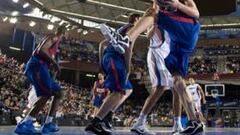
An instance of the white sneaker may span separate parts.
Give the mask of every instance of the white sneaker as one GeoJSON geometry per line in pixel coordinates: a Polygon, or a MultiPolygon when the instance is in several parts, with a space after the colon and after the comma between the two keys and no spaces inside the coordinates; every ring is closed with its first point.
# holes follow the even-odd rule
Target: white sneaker
{"type": "Polygon", "coordinates": [[[108,26],[104,24],[101,24],[100,27],[101,32],[104,36],[106,38],[110,40],[111,43],[112,41],[112,46],[113,46],[115,50],[121,54],[124,54],[125,52],[125,48],[128,48],[130,43],[129,38],[128,36],[123,37],[122,35],[116,32],[108,26]]]}
{"type": "Polygon", "coordinates": [[[41,126],[37,121],[33,123],[34,127],[36,128],[40,128],[41,126]]]}
{"type": "Polygon", "coordinates": [[[136,122],[131,129],[131,132],[137,133],[139,135],[156,135],[156,133],[150,131],[146,128],[146,124],[141,123],[137,122],[136,122]]]}
{"type": "Polygon", "coordinates": [[[173,127],[172,133],[173,135],[177,135],[182,131],[184,130],[182,126],[183,125],[180,125],[176,123],[175,123],[173,127]]]}
{"type": "Polygon", "coordinates": [[[18,117],[15,117],[15,119],[18,125],[23,119],[21,116],[16,116],[18,117]]]}

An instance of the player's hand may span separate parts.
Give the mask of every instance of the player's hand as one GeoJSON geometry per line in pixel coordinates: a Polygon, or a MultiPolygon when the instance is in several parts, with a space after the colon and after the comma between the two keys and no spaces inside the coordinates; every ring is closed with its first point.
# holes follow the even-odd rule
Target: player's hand
{"type": "Polygon", "coordinates": [[[168,0],[166,1],[165,1],[167,5],[168,5],[174,8],[178,8],[179,3],[180,4],[179,0],[168,0]]]}

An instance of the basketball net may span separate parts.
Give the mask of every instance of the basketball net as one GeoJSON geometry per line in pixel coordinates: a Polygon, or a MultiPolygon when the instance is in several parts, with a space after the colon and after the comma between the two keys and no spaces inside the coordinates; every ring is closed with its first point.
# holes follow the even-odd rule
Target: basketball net
{"type": "Polygon", "coordinates": [[[217,98],[218,94],[216,93],[212,93],[212,97],[215,98],[217,98]]]}

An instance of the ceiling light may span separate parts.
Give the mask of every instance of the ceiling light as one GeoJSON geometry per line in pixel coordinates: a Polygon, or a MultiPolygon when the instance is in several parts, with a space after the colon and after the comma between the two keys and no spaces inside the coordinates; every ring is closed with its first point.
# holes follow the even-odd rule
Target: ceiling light
{"type": "Polygon", "coordinates": [[[39,14],[40,13],[40,9],[38,8],[34,8],[33,10],[33,14],[39,14]]]}
{"type": "Polygon", "coordinates": [[[47,30],[53,30],[54,26],[53,24],[48,24],[47,28],[49,29],[47,30]]]}
{"type": "Polygon", "coordinates": [[[20,1],[18,0],[11,0],[15,3],[18,3],[20,1]]]}
{"type": "Polygon", "coordinates": [[[85,29],[83,32],[83,35],[87,35],[88,33],[87,29],[86,31],[85,29]]]}
{"type": "Polygon", "coordinates": [[[82,29],[78,29],[77,32],[80,33],[82,32],[82,29]]]}
{"type": "Polygon", "coordinates": [[[64,27],[68,28],[72,25],[69,24],[64,27]]]}
{"type": "Polygon", "coordinates": [[[63,19],[61,22],[60,20],[59,26],[62,26],[64,23],[63,19]]]}
{"type": "Polygon", "coordinates": [[[32,20],[29,24],[30,27],[34,27],[36,24],[37,23],[33,21],[32,20]]]}
{"type": "Polygon", "coordinates": [[[14,24],[18,21],[17,18],[13,17],[15,18],[10,18],[10,23],[14,24]]]}
{"type": "Polygon", "coordinates": [[[25,3],[23,6],[23,8],[25,8],[29,7],[30,4],[29,3],[25,3]]]}
{"type": "Polygon", "coordinates": [[[14,11],[11,13],[12,16],[16,16],[20,13],[18,11],[14,11]]]}
{"type": "Polygon", "coordinates": [[[52,18],[51,16],[50,22],[54,23],[60,19],[54,16],[52,18]]]}

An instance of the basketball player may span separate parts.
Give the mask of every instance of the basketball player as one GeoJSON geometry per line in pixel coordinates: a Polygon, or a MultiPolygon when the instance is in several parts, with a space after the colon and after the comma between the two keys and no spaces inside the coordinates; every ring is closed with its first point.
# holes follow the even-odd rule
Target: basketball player
{"type": "Polygon", "coordinates": [[[55,61],[55,57],[57,53],[57,50],[60,44],[60,42],[65,33],[65,27],[61,25],[57,30],[55,34],[51,34],[45,37],[42,41],[37,47],[34,51],[26,66],[25,73],[27,77],[35,88],[38,99],[33,106],[23,121],[17,125],[16,130],[15,128],[15,133],[22,134],[37,134],[41,131],[36,130],[33,125],[33,119],[39,112],[44,106],[49,99],[53,96],[48,115],[46,119],[45,123],[42,127],[41,132],[44,133],[55,132],[59,131],[58,126],[53,122],[53,118],[55,115],[60,102],[61,94],[61,89],[59,85],[53,78],[50,74],[50,70],[54,70],[56,73],[60,71],[59,64],[55,61]]]}
{"type": "MultiPolygon", "coordinates": [[[[200,25],[198,21],[199,16],[199,12],[193,0],[155,0],[152,8],[149,9],[146,13],[132,29],[128,31],[126,35],[122,35],[114,31],[107,26],[102,24],[101,28],[118,47],[123,49],[131,47],[134,45],[130,43],[135,40],[139,35],[141,33],[154,24],[154,18],[157,8],[160,7],[160,10],[158,14],[158,27],[160,31],[164,31],[164,30],[168,33],[170,41],[170,52],[164,60],[167,68],[173,77],[173,85],[174,89],[181,101],[187,113],[189,121],[188,127],[181,132],[181,134],[185,134],[192,135],[197,134],[203,132],[203,125],[197,119],[190,96],[186,90],[186,86],[184,78],[187,74],[189,57],[196,45],[200,29],[200,25]],[[164,2],[166,5],[161,5],[160,3],[164,2]]],[[[120,52],[124,54],[124,51],[120,52]]],[[[178,105],[181,106],[181,104],[178,105]]]]}
{"type": "MultiPolygon", "coordinates": [[[[103,70],[106,75],[106,79],[104,82],[104,87],[110,90],[111,92],[90,124],[86,127],[85,131],[90,131],[96,134],[108,135],[111,134],[112,130],[107,127],[106,127],[104,119],[106,117],[115,111],[127,98],[132,92],[132,86],[128,78],[130,71],[132,52],[133,48],[129,48],[126,52],[125,54],[121,54],[116,51],[113,46],[108,44],[112,44],[112,42],[106,39],[100,43],[99,51],[100,59],[100,64],[103,70]]],[[[132,27],[133,27],[135,22],[138,20],[139,16],[138,14],[134,14],[132,15],[131,15],[129,20],[129,24],[125,25],[119,29],[117,30],[123,35],[132,27]]]]}
{"type": "Polygon", "coordinates": [[[93,97],[92,101],[94,108],[94,116],[96,115],[103,102],[105,98],[108,94],[109,92],[108,90],[104,88],[103,84],[104,80],[104,78],[103,74],[99,73],[98,76],[98,80],[94,82],[93,91],[92,89],[93,97]]]}
{"type": "MultiPolygon", "coordinates": [[[[147,129],[146,128],[146,124],[147,116],[151,111],[154,106],[157,102],[158,100],[164,92],[166,90],[173,87],[173,80],[172,76],[165,65],[164,59],[166,58],[170,51],[170,40],[167,32],[165,30],[165,34],[162,34],[163,30],[162,32],[158,29],[158,25],[156,23],[148,29],[147,36],[150,40],[150,44],[148,53],[147,57],[147,61],[149,73],[152,85],[152,91],[146,101],[143,107],[139,117],[137,121],[133,126],[131,129],[132,132],[136,132],[138,134],[154,134],[156,133],[151,132],[147,129]],[[165,39],[164,41],[162,40],[165,39]]],[[[183,130],[181,122],[180,115],[179,115],[181,110],[177,107],[175,107],[175,104],[180,102],[179,98],[174,97],[173,105],[175,117],[174,118],[174,124],[173,131],[174,133],[183,130]]],[[[157,15],[160,9],[156,9],[155,23],[156,21],[157,23],[157,15]]],[[[175,91],[172,95],[176,95],[175,91]]]]}
{"type": "Polygon", "coordinates": [[[201,106],[201,99],[203,102],[203,104],[207,104],[206,103],[205,95],[200,85],[194,82],[196,81],[192,78],[189,78],[188,83],[189,81],[189,85],[187,87],[188,92],[189,92],[192,97],[192,100],[194,104],[194,109],[195,107],[196,114],[199,120],[203,123],[207,122],[206,121],[202,113],[201,106]]]}

